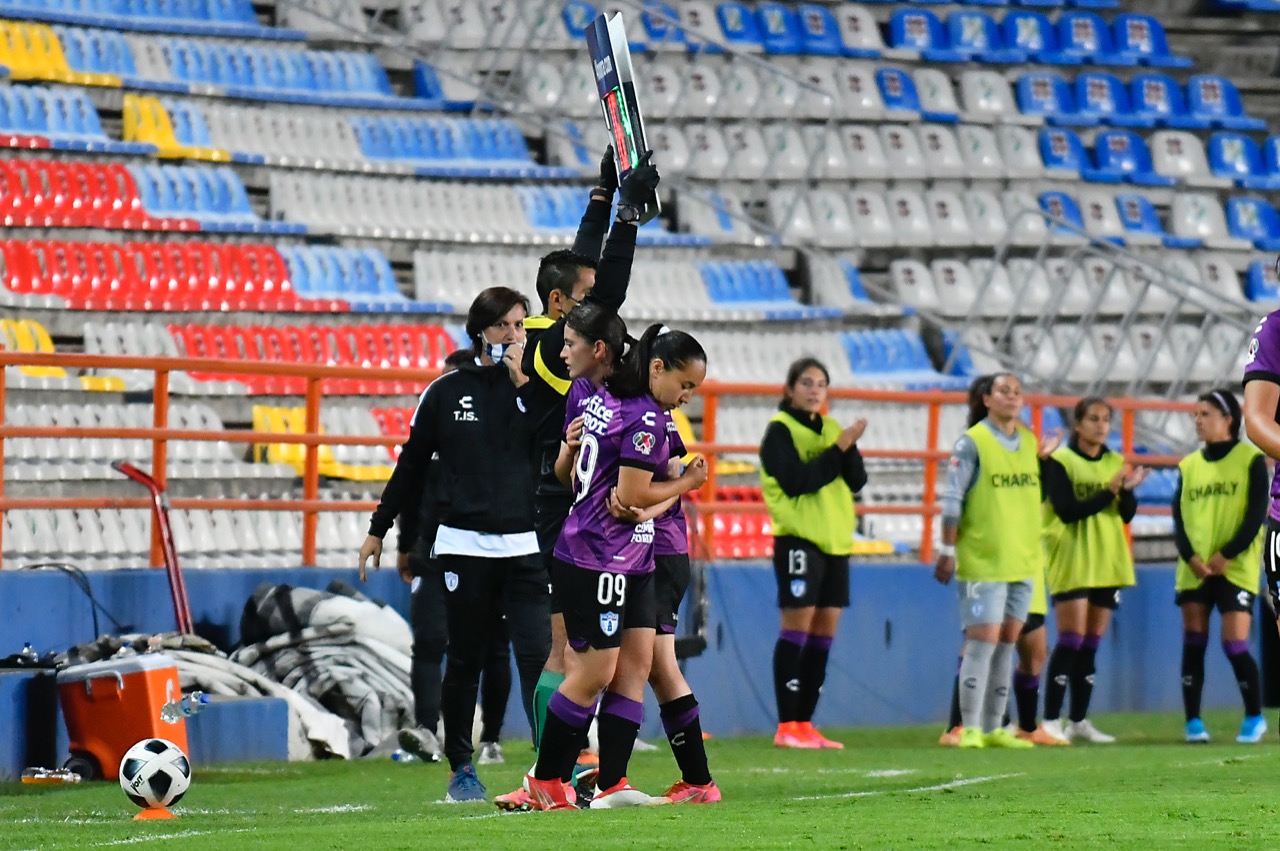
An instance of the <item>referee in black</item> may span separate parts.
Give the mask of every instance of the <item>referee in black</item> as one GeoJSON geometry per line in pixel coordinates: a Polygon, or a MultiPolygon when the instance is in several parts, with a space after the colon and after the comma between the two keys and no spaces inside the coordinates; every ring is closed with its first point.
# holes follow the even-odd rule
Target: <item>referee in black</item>
{"type": "MultiPolygon", "coordinates": [[[[531,453],[536,475],[535,516],[538,539],[549,583],[553,549],[572,502],[571,491],[556,478],[555,465],[563,435],[566,395],[572,383],[561,355],[564,344],[564,317],[578,303],[591,302],[617,313],[626,298],[635,248],[638,221],[645,206],[653,197],[660,178],[648,151],[619,186],[613,148],[608,146],[601,161],[599,184],[592,189],[572,250],[551,252],[542,259],[535,284],[544,312],[526,321],[528,335],[522,368],[529,380],[519,393],[532,435],[531,453]],[[620,194],[616,217],[601,251],[601,243],[609,223],[615,189],[620,194]]],[[[552,636],[550,653],[533,695],[523,695],[533,706],[535,744],[540,742],[547,703],[564,677],[565,625],[553,592],[551,624],[552,636]]]]}

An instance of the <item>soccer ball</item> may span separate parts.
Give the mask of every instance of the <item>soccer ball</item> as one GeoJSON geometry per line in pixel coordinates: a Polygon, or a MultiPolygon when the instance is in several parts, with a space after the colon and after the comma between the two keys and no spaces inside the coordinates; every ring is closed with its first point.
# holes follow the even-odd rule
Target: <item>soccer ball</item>
{"type": "Polygon", "coordinates": [[[188,758],[178,746],[165,739],[151,738],[136,743],[123,756],[119,771],[119,782],[126,795],[139,807],[148,808],[166,807],[177,803],[188,789],[191,777],[191,767],[188,758]]]}

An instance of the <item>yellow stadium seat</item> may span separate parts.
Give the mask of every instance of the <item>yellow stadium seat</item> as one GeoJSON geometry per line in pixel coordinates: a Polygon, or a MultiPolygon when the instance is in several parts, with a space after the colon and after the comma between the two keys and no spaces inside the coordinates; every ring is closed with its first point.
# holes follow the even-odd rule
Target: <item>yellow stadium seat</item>
{"type": "Polygon", "coordinates": [[[57,35],[51,27],[41,24],[33,24],[11,21],[0,21],[0,63],[9,67],[13,79],[40,79],[85,86],[121,87],[122,81],[115,75],[74,71],[69,67],[57,35]]]}
{"type": "MultiPolygon", "coordinates": [[[[55,353],[56,349],[46,329],[35,320],[20,320],[2,319],[0,323],[0,341],[4,342],[6,347],[16,351],[38,353],[55,353]]],[[[81,376],[79,380],[83,390],[99,392],[122,392],[126,389],[123,380],[117,377],[81,376]]],[[[18,369],[24,374],[32,377],[65,379],[69,377],[65,369],[54,366],[22,366],[18,369]]]]}
{"type": "Polygon", "coordinates": [[[123,100],[123,137],[125,141],[149,143],[158,147],[157,156],[163,158],[191,159],[213,162],[230,162],[231,153],[219,148],[186,146],[177,141],[172,125],[171,117],[157,97],[132,94],[125,94],[123,100]]]}
{"type": "MultiPolygon", "coordinates": [[[[366,482],[389,480],[393,468],[389,465],[354,465],[337,462],[332,446],[318,446],[318,470],[320,475],[329,478],[366,482]]],[[[296,434],[305,434],[305,407],[286,408],[265,406],[253,406],[253,431],[296,434]]],[[[254,460],[258,463],[286,464],[292,467],[299,476],[304,475],[306,447],[300,444],[282,443],[271,443],[254,445],[254,460]]]]}

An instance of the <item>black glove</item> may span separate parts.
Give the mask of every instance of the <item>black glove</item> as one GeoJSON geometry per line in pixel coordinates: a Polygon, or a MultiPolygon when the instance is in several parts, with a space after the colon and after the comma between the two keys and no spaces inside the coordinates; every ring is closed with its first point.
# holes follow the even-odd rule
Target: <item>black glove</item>
{"type": "Polygon", "coordinates": [[[620,203],[638,207],[642,207],[654,198],[656,188],[661,180],[656,166],[650,162],[653,153],[651,150],[646,152],[629,173],[621,182],[619,196],[620,203]]]}
{"type": "Polygon", "coordinates": [[[614,149],[611,143],[606,149],[600,163],[600,170],[598,187],[611,194],[617,189],[619,184],[614,149]]]}

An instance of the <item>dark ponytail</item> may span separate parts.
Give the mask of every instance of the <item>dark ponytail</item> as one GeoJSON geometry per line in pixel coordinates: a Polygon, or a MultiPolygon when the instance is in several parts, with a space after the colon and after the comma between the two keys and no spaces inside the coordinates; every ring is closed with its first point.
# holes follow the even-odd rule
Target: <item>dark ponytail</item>
{"type": "Polygon", "coordinates": [[[633,398],[650,394],[650,364],[655,359],[660,360],[666,369],[681,369],[693,362],[706,363],[707,357],[703,348],[694,337],[683,331],[672,330],[661,324],[655,324],[648,327],[637,342],[628,350],[606,383],[609,390],[614,396],[621,398],[633,398]]]}
{"type": "Polygon", "coordinates": [[[566,325],[592,344],[598,341],[604,342],[612,365],[616,366],[622,361],[628,342],[634,342],[628,335],[625,323],[614,310],[593,302],[586,302],[576,306],[566,315],[566,325]]]}
{"type": "Polygon", "coordinates": [[[1206,403],[1231,419],[1230,431],[1232,441],[1239,441],[1242,423],[1242,411],[1239,401],[1230,389],[1220,388],[1205,393],[1198,397],[1198,401],[1206,403]]]}
{"type": "Polygon", "coordinates": [[[987,417],[989,412],[983,397],[992,394],[996,379],[1006,376],[1012,376],[1012,373],[999,372],[980,376],[971,383],[968,389],[968,426],[972,427],[987,417]]]}

